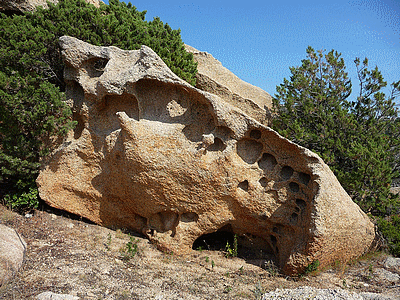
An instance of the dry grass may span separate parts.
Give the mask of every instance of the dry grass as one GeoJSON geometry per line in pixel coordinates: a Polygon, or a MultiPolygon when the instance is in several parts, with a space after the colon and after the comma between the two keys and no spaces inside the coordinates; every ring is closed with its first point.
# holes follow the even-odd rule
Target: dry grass
{"type": "Polygon", "coordinates": [[[25,239],[28,244],[28,250],[23,268],[15,278],[0,289],[0,299],[33,299],[37,295],[46,291],[76,295],[84,299],[155,299],[162,296],[166,299],[259,299],[262,293],[279,288],[291,288],[306,285],[322,288],[345,288],[357,291],[400,293],[400,289],[375,281],[369,267],[376,268],[385,256],[380,254],[376,256],[363,258],[350,265],[338,265],[312,276],[301,279],[295,278],[287,278],[279,274],[274,266],[266,262],[251,264],[240,258],[226,258],[223,253],[214,251],[194,251],[188,256],[176,256],[160,252],[144,238],[136,237],[139,251],[127,260],[125,254],[127,244],[130,240],[130,236],[120,230],[116,231],[63,216],[51,212],[35,211],[34,216],[30,218],[18,215],[0,206],[0,222],[16,229],[25,239]]]}

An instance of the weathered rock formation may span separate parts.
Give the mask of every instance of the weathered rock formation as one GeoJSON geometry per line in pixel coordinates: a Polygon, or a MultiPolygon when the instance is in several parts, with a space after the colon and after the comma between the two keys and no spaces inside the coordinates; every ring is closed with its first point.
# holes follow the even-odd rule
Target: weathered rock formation
{"type": "Polygon", "coordinates": [[[345,192],[327,165],[314,153],[289,141],[215,95],[197,89],[177,77],[151,49],[145,46],[136,51],[124,51],[114,47],[96,47],[71,37],[61,37],[60,42],[66,66],[65,73],[67,101],[73,109],[78,124],[44,166],[37,180],[41,197],[51,206],[77,214],[101,225],[127,228],[142,232],[160,248],[178,254],[190,251],[195,239],[223,228],[240,236],[240,243],[247,241],[273,255],[285,273],[294,275],[316,259],[324,266],[336,260],[345,261],[358,256],[368,250],[375,237],[374,227],[367,217],[345,192]]]}
{"type": "MultiPolygon", "coordinates": [[[[0,12],[20,12],[33,11],[37,8],[35,7],[41,6],[45,8],[47,8],[47,1],[48,1],[55,4],[59,2],[58,0],[0,0],[0,12]]],[[[100,0],[84,0],[88,3],[90,3],[98,7],[100,6],[100,0]]]]}
{"type": "Polygon", "coordinates": [[[198,72],[196,76],[197,82],[196,87],[204,91],[217,95],[225,101],[239,108],[244,112],[264,125],[269,125],[271,117],[272,101],[272,97],[266,92],[260,88],[252,85],[242,80],[225,67],[209,53],[200,51],[188,45],[185,45],[186,50],[191,53],[193,53],[194,60],[198,63],[198,72]]]}
{"type": "Polygon", "coordinates": [[[22,266],[26,248],[26,243],[22,238],[15,230],[4,225],[0,224],[0,287],[13,277],[16,273],[22,266]]]}

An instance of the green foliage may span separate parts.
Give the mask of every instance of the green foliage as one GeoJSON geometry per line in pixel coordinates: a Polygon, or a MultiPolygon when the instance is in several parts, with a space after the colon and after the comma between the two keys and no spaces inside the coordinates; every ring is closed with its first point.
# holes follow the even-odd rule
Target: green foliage
{"type": "Polygon", "coordinates": [[[134,6],[115,0],[111,0],[109,5],[102,4],[97,8],[81,0],[62,0],[56,5],[50,3],[48,9],[38,8],[35,12],[22,15],[7,16],[0,13],[0,200],[3,195],[10,194],[8,200],[13,201],[14,195],[29,194],[37,176],[41,159],[51,151],[56,141],[61,139],[75,124],[71,119],[71,109],[65,104],[63,71],[64,67],[58,42],[59,36],[70,35],[95,45],[113,45],[127,50],[138,49],[144,44],[152,48],[176,74],[190,83],[195,84],[196,65],[193,60],[193,56],[185,51],[179,30],[172,30],[170,26],[157,18],[150,22],[144,20],[146,12],[138,12],[134,6]],[[21,181],[25,184],[16,184],[21,181]]]}
{"type": "Polygon", "coordinates": [[[230,257],[237,257],[238,253],[238,245],[237,236],[235,233],[234,237],[233,244],[232,248],[231,245],[230,246],[229,241],[227,241],[225,248],[225,255],[227,258],[230,257]]]}
{"type": "Polygon", "coordinates": [[[211,263],[212,269],[213,270],[215,266],[215,263],[212,259],[211,263]]]}
{"type": "Polygon", "coordinates": [[[387,240],[390,250],[390,252],[394,255],[398,257],[400,257],[400,215],[392,215],[392,216],[385,218],[379,218],[377,222],[380,230],[383,234],[387,240]]]}
{"type": "Polygon", "coordinates": [[[388,216],[399,212],[400,202],[398,197],[390,193],[390,186],[394,178],[398,176],[398,155],[400,151],[400,119],[394,101],[400,94],[400,81],[392,84],[391,94],[387,96],[381,90],[387,85],[377,67],[371,70],[368,69],[368,58],[361,63],[359,57],[354,60],[358,74],[360,90],[357,99],[349,100],[352,88],[341,54],[333,50],[326,54],[308,47],[306,59],[302,60],[301,66],[289,68],[292,74],[290,80],[284,78],[284,83],[279,86],[273,102],[275,113],[273,128],[289,139],[318,153],[330,167],[351,197],[366,212],[376,216],[388,216]]]}
{"type": "Polygon", "coordinates": [[[38,196],[38,191],[36,187],[33,186],[29,187],[28,192],[21,192],[17,194],[10,195],[10,194],[5,195],[4,200],[6,205],[11,205],[9,206],[13,209],[18,208],[37,208],[39,203],[38,196]]]}
{"type": "Polygon", "coordinates": [[[318,268],[320,264],[319,260],[316,260],[314,261],[308,265],[306,267],[303,273],[303,275],[308,275],[318,270],[318,268]]]}
{"type": "Polygon", "coordinates": [[[138,248],[138,244],[139,240],[135,238],[130,236],[130,241],[128,242],[127,243],[125,247],[121,252],[122,255],[124,259],[128,260],[134,257],[137,253],[139,249],[138,248]]]}

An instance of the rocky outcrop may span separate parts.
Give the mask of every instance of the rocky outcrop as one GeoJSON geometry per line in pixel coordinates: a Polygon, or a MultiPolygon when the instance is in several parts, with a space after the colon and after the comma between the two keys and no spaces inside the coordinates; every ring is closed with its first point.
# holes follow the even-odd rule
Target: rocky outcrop
{"type": "Polygon", "coordinates": [[[21,267],[23,263],[26,247],[26,243],[22,238],[15,230],[8,227],[4,225],[0,224],[0,287],[13,277],[21,267]]]}
{"type": "Polygon", "coordinates": [[[197,89],[177,77],[151,49],[145,46],[135,51],[124,51],[114,47],[96,47],[71,37],[61,37],[60,42],[65,63],[66,96],[78,124],[44,165],[37,180],[41,198],[54,207],[65,210],[106,226],[127,228],[144,233],[161,249],[179,254],[190,251],[194,242],[206,235],[220,230],[229,231],[239,236],[239,247],[249,245],[251,249],[260,248],[274,258],[285,273],[295,274],[317,259],[322,267],[334,261],[346,261],[366,252],[374,240],[374,227],[367,217],[345,192],[329,168],[316,154],[291,142],[215,95],[197,89]]]}
{"type": "Polygon", "coordinates": [[[269,125],[271,117],[272,101],[272,97],[266,92],[260,88],[252,85],[242,80],[226,68],[216,59],[209,53],[200,51],[188,45],[185,45],[186,50],[191,53],[192,53],[195,61],[198,65],[198,72],[196,76],[197,82],[196,87],[204,91],[217,95],[226,102],[239,108],[253,118],[265,125],[269,125]]]}
{"type": "MultiPolygon", "coordinates": [[[[46,8],[48,7],[47,4],[48,1],[55,4],[59,2],[58,0],[0,0],[0,12],[20,12],[33,11],[39,6],[46,8]]],[[[100,7],[100,0],[84,0],[88,3],[95,5],[96,7],[100,7]]]]}

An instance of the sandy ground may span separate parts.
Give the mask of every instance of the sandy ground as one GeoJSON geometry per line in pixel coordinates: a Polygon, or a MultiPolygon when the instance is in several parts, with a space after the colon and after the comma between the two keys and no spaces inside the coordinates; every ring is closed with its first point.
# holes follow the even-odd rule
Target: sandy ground
{"type": "Polygon", "coordinates": [[[377,271],[386,257],[385,253],[375,253],[345,265],[340,264],[308,276],[291,278],[281,275],[269,261],[225,257],[223,251],[194,250],[187,256],[178,256],[158,251],[147,239],[117,230],[107,229],[51,209],[34,211],[30,217],[19,215],[0,205],[0,222],[17,230],[24,238],[28,245],[24,266],[17,276],[0,289],[0,299],[34,299],[36,295],[46,291],[75,295],[85,299],[260,299],[263,293],[280,288],[293,288],[306,285],[321,288],[343,288],[357,292],[376,292],[400,300],[400,284],[384,280],[379,276],[377,271]]]}

